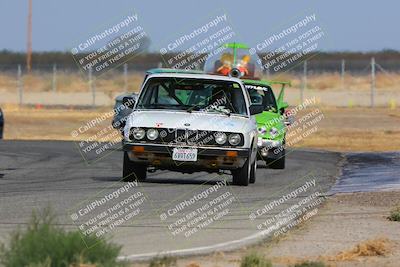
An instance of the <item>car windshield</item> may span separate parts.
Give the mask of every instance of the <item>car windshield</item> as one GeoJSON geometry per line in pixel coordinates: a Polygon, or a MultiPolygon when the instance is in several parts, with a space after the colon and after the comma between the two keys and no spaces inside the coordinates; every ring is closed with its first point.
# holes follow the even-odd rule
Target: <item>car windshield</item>
{"type": "Polygon", "coordinates": [[[196,111],[215,113],[247,115],[247,111],[244,96],[242,92],[241,87],[237,82],[216,80],[185,78],[164,77],[160,78],[150,78],[145,85],[144,89],[139,98],[136,109],[157,109],[180,110],[191,112],[196,111]]]}
{"type": "Polygon", "coordinates": [[[277,111],[277,107],[275,98],[271,88],[267,86],[252,85],[248,85],[246,84],[245,86],[249,93],[251,101],[251,104],[259,105],[263,105],[265,111],[272,111],[276,112],[277,111]]]}

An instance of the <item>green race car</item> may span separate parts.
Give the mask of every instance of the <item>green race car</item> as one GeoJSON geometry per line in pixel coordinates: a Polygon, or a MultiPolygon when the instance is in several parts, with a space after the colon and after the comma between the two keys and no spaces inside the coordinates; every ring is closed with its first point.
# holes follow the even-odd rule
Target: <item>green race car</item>
{"type": "Polygon", "coordinates": [[[280,82],[261,80],[249,80],[245,79],[243,81],[249,93],[252,104],[261,104],[265,107],[264,112],[256,115],[256,119],[258,128],[258,158],[266,161],[268,167],[275,169],[285,169],[285,148],[286,126],[289,123],[284,115],[288,104],[283,101],[286,84],[290,86],[290,82],[280,82]],[[281,86],[278,98],[276,98],[271,86],[276,84],[281,86]]]}
{"type": "Polygon", "coordinates": [[[258,139],[258,158],[266,161],[268,167],[276,169],[285,169],[285,147],[286,125],[288,123],[284,114],[288,105],[284,100],[285,87],[290,86],[290,82],[267,81],[261,79],[262,75],[261,60],[252,49],[245,44],[241,43],[228,43],[221,46],[223,49],[221,53],[212,54],[207,60],[204,67],[206,73],[229,76],[239,78],[242,80],[248,90],[253,105],[264,105],[264,112],[256,116],[259,134],[258,139]],[[272,89],[273,84],[280,86],[280,91],[278,97],[276,98],[272,89]]]}

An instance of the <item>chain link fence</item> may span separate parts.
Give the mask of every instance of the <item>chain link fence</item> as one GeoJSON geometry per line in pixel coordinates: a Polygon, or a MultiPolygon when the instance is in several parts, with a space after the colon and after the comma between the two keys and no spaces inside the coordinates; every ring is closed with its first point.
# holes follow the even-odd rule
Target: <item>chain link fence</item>
{"type": "MultiPolygon", "coordinates": [[[[162,61],[153,61],[145,63],[125,63],[99,76],[88,74],[68,65],[51,64],[33,65],[31,73],[27,73],[25,66],[21,64],[0,64],[0,103],[38,105],[94,106],[106,106],[113,105],[115,97],[124,92],[137,92],[143,81],[145,70],[152,68],[163,67],[162,61]]],[[[286,98],[290,105],[294,105],[303,102],[305,98],[315,97],[320,105],[344,107],[362,106],[367,107],[386,107],[395,108],[400,101],[400,96],[397,84],[400,79],[400,63],[396,60],[385,60],[379,61],[373,57],[369,59],[355,60],[316,60],[312,58],[299,63],[287,70],[277,72],[265,70],[263,73],[264,79],[273,80],[290,80],[293,86],[286,91],[286,98]]]]}

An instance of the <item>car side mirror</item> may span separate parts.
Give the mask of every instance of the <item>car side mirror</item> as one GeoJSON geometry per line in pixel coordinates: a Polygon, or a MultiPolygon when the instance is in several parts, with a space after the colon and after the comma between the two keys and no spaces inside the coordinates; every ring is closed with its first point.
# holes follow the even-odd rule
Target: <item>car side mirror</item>
{"type": "Polygon", "coordinates": [[[281,102],[278,106],[278,107],[280,114],[281,114],[283,115],[285,111],[286,108],[289,107],[288,103],[286,102],[281,102]]]}
{"type": "Polygon", "coordinates": [[[133,109],[132,108],[134,107],[135,103],[135,101],[133,97],[127,96],[125,97],[123,97],[122,103],[125,107],[133,109]]]}
{"type": "Polygon", "coordinates": [[[249,110],[250,108],[250,115],[253,115],[261,113],[264,111],[264,105],[256,104],[252,104],[254,105],[250,105],[249,110]]]}

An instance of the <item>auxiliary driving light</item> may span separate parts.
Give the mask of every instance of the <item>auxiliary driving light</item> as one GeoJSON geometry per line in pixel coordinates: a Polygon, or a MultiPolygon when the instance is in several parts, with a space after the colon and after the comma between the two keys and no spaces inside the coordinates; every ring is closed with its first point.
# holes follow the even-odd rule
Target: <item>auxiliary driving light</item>
{"type": "Polygon", "coordinates": [[[158,138],[159,134],[158,130],[154,129],[150,129],[146,132],[148,133],[146,134],[148,139],[150,140],[154,140],[158,138]]]}
{"type": "Polygon", "coordinates": [[[142,146],[134,146],[130,149],[132,149],[132,151],[141,153],[145,151],[144,147],[142,146]]]}
{"type": "Polygon", "coordinates": [[[145,130],[141,128],[135,128],[132,133],[134,138],[138,140],[140,140],[144,138],[145,134],[145,130]]]}
{"type": "Polygon", "coordinates": [[[217,133],[215,137],[215,139],[216,143],[222,145],[226,143],[227,139],[227,137],[225,133],[219,132],[221,133],[217,133]]]}
{"type": "Polygon", "coordinates": [[[229,143],[234,146],[236,146],[241,142],[241,138],[239,134],[230,134],[229,137],[229,143]]]}
{"type": "Polygon", "coordinates": [[[236,151],[227,151],[226,154],[226,156],[231,157],[237,157],[238,156],[238,152],[236,151]]]}

